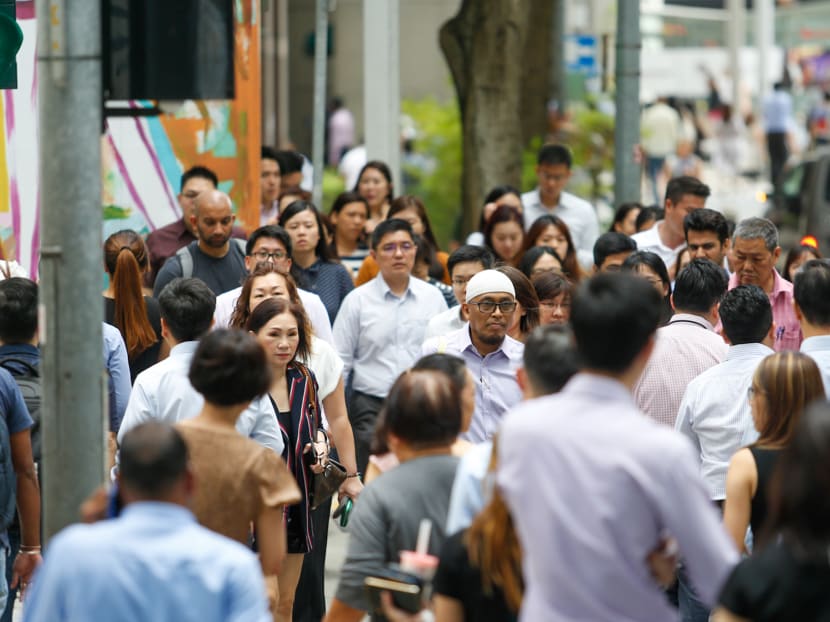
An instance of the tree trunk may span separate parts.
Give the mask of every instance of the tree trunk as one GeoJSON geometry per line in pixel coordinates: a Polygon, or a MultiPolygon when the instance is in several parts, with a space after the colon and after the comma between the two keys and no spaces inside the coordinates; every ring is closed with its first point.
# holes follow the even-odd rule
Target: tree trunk
{"type": "Polygon", "coordinates": [[[462,127],[463,168],[462,177],[462,228],[465,233],[476,229],[485,194],[492,186],[508,183],[518,186],[521,179],[521,160],[524,138],[523,113],[525,109],[522,103],[523,83],[530,77],[546,82],[549,78],[548,64],[544,60],[525,57],[532,17],[536,12],[529,7],[538,3],[521,0],[463,0],[459,13],[442,26],[439,37],[441,46],[450,68],[458,97],[462,127]],[[541,76],[530,70],[541,67],[541,76]]]}

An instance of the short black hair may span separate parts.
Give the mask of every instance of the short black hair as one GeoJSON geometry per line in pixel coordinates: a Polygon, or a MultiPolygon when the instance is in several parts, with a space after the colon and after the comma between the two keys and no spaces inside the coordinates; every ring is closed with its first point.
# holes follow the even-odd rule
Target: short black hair
{"type": "Polygon", "coordinates": [[[673,295],[674,306],[677,312],[689,311],[696,313],[706,313],[717,303],[721,301],[728,287],[728,278],[724,269],[706,258],[695,258],[686,265],[676,277],[673,295]]]}
{"type": "Polygon", "coordinates": [[[451,253],[447,261],[447,270],[452,279],[453,270],[458,264],[470,262],[476,262],[481,263],[484,269],[491,269],[496,261],[491,250],[485,246],[469,245],[463,245],[451,253]]]}
{"type": "Polygon", "coordinates": [[[718,211],[707,208],[702,208],[694,210],[685,216],[683,224],[685,237],[688,237],[689,230],[699,232],[710,231],[715,233],[722,245],[729,237],[729,225],[725,217],[718,211]]]}
{"type": "Polygon", "coordinates": [[[446,374],[433,370],[409,370],[400,375],[388,393],[381,417],[386,432],[393,434],[415,448],[427,448],[452,444],[460,432],[462,420],[459,390],[446,374]]]}
{"type": "Polygon", "coordinates": [[[571,330],[568,326],[548,324],[540,326],[533,330],[528,337],[525,345],[523,357],[523,366],[534,391],[541,394],[550,394],[559,392],[570,379],[579,369],[578,355],[573,341],[573,335],[571,330]]]}
{"type": "Polygon", "coordinates": [[[188,377],[194,389],[202,395],[206,402],[222,406],[231,406],[250,402],[266,393],[270,386],[272,376],[265,352],[254,336],[247,332],[237,329],[218,329],[209,333],[201,339],[191,363],[188,377]]]}
{"type": "Polygon", "coordinates": [[[181,342],[198,340],[211,328],[216,302],[216,295],[204,282],[197,278],[175,278],[164,287],[159,295],[158,300],[161,316],[175,340],[181,342]]]}
{"type": "Polygon", "coordinates": [[[583,282],[577,290],[572,303],[571,322],[580,359],[586,368],[613,373],[620,373],[628,369],[656,331],[661,313],[661,299],[657,291],[647,280],[633,274],[621,273],[601,273],[583,282]]]}
{"type": "Polygon", "coordinates": [[[188,452],[186,444],[179,432],[170,424],[159,421],[147,421],[126,432],[120,444],[119,455],[119,480],[122,487],[144,498],[163,498],[187,472],[188,452]]]}
{"type": "Polygon", "coordinates": [[[384,220],[378,223],[372,233],[371,240],[371,245],[373,250],[377,251],[379,245],[383,237],[391,233],[399,231],[405,231],[414,239],[414,235],[411,224],[403,219],[394,218],[384,220]]]}
{"type": "Polygon", "coordinates": [[[259,239],[264,238],[272,238],[278,240],[285,248],[287,254],[290,258],[293,249],[290,236],[284,228],[278,225],[266,225],[258,228],[251,233],[246,243],[246,255],[250,256],[259,239]]]}
{"type": "Polygon", "coordinates": [[[180,190],[182,190],[188,181],[193,178],[202,178],[208,180],[213,184],[214,188],[218,187],[218,178],[215,172],[205,166],[197,165],[187,170],[182,174],[180,182],[180,190]]]}
{"type": "Polygon", "coordinates": [[[694,195],[705,199],[709,197],[710,193],[710,188],[698,179],[691,176],[679,176],[669,180],[666,188],[665,201],[671,200],[673,204],[679,203],[684,195],[694,195]]]}
{"type": "Polygon", "coordinates": [[[291,174],[292,173],[301,172],[304,162],[302,155],[295,151],[287,150],[276,151],[276,160],[280,167],[281,175],[291,174]]]}
{"type": "Polygon", "coordinates": [[[611,255],[626,252],[633,252],[637,250],[637,243],[630,237],[624,234],[617,232],[609,232],[601,235],[596,241],[593,248],[593,255],[594,263],[597,268],[601,267],[607,258],[611,255]]]}
{"type": "Polygon", "coordinates": [[[6,344],[17,344],[30,343],[37,333],[38,325],[38,285],[30,279],[19,277],[14,277],[0,281],[0,340],[6,344]]]}
{"type": "Polygon", "coordinates": [[[767,294],[759,287],[755,285],[741,285],[727,292],[720,303],[719,313],[724,333],[732,345],[739,345],[751,343],[761,343],[768,333],[773,321],[772,309],[767,294]]]}
{"type": "Polygon", "coordinates": [[[563,145],[557,144],[548,144],[541,147],[537,155],[537,165],[551,165],[564,164],[569,170],[572,165],[572,155],[569,148],[563,145]]]}
{"type": "Polygon", "coordinates": [[[261,159],[265,159],[272,160],[279,163],[278,158],[278,154],[277,150],[271,147],[263,145],[261,148],[261,159]]]}
{"type": "Polygon", "coordinates": [[[824,259],[814,259],[804,263],[794,277],[793,293],[794,299],[806,320],[812,325],[825,327],[830,326],[830,260],[824,259]]]}

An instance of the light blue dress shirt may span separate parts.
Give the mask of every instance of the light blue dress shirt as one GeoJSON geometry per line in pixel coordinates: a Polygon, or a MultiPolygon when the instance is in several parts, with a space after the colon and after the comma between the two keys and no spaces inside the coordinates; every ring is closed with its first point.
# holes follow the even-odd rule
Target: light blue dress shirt
{"type": "Polygon", "coordinates": [[[612,378],[580,372],[558,394],[524,402],[506,415],[499,434],[497,484],[511,511],[523,551],[523,574],[527,584],[520,614],[520,622],[588,620],[595,622],[676,622],[678,616],[651,575],[645,559],[665,534],[676,539],[688,573],[703,603],[713,604],[738,557],[700,478],[693,453],[686,439],[640,414],[627,387],[612,378]]]}
{"type": "Polygon", "coordinates": [[[333,327],[335,346],[344,364],[344,378],[352,374],[352,388],[356,391],[384,399],[391,386],[400,374],[412,365],[419,357],[427,324],[432,317],[447,310],[447,306],[439,290],[425,281],[410,277],[408,287],[402,296],[395,295],[380,275],[350,292],[343,301],[333,327]]]}
{"type": "Polygon", "coordinates": [[[711,499],[720,500],[725,499],[725,483],[729,462],[737,450],[757,440],[758,434],[753,421],[747,393],[755,371],[762,359],[775,352],[760,342],[730,346],[723,362],[706,370],[689,383],[679,407],[675,428],[692,442],[697,453],[700,472],[709,490],[711,499]]]}
{"type": "MultiPolygon", "coordinates": [[[[118,435],[119,444],[127,432],[141,423],[152,420],[164,421],[171,424],[198,416],[205,400],[191,385],[188,376],[191,360],[198,346],[197,340],[177,344],[172,348],[168,357],[139,374],[136,379],[118,435]]],[[[237,419],[236,428],[240,433],[282,455],[284,444],[270,398],[266,395],[252,401],[248,408],[237,419]]]]}
{"type": "Polygon", "coordinates": [[[507,410],[521,401],[522,393],[516,377],[516,371],[522,364],[524,345],[507,335],[497,350],[482,357],[471,341],[469,325],[450,334],[430,339],[424,343],[421,354],[423,356],[438,352],[456,355],[463,359],[475,382],[475,409],[469,430],[461,435],[462,439],[475,443],[479,443],[489,439],[495,434],[502,417],[507,410]]]}
{"type": "Polygon", "coordinates": [[[115,433],[118,431],[127,406],[131,391],[131,378],[127,350],[119,330],[110,324],[103,323],[103,354],[105,368],[108,374],[108,383],[110,430],[115,433]]]}
{"type": "Polygon", "coordinates": [[[106,620],[110,622],[270,622],[264,581],[257,557],[243,546],[198,525],[192,513],[184,507],[160,502],[142,502],[127,505],[121,517],[88,525],[73,525],[54,538],[46,552],[44,563],[35,576],[24,609],[24,622],[49,622],[106,620]]]}
{"type": "Polygon", "coordinates": [[[811,357],[816,363],[820,370],[826,395],[830,396],[830,335],[822,335],[808,338],[803,341],[800,348],[801,352],[811,357]]]}
{"type": "Polygon", "coordinates": [[[450,535],[469,527],[475,517],[489,501],[491,496],[493,473],[488,480],[488,469],[491,461],[493,445],[492,441],[486,441],[471,447],[460,459],[452,489],[447,519],[446,533],[450,535]]]}

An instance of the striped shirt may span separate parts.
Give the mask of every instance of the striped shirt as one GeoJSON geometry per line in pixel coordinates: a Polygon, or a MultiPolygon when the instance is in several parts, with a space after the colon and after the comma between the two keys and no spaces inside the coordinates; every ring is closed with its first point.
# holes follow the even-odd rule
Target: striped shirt
{"type": "Polygon", "coordinates": [[[721,362],[726,355],[728,347],[722,338],[714,332],[713,326],[705,319],[697,315],[676,313],[665,327],[658,329],[655,348],[644,371],[634,389],[634,397],[638,408],[657,422],[673,428],[683,394],[688,384],[703,371],[721,362]]]}

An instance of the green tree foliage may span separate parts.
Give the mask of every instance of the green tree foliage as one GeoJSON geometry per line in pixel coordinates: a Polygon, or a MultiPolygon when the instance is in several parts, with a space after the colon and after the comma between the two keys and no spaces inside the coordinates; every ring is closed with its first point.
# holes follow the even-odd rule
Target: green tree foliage
{"type": "Polygon", "coordinates": [[[456,100],[441,104],[432,97],[417,101],[404,100],[401,105],[402,112],[413,120],[417,133],[414,143],[414,150],[421,158],[423,165],[413,166],[403,164],[404,175],[411,180],[405,193],[419,196],[425,203],[433,230],[441,247],[447,249],[450,239],[458,239],[461,213],[461,177],[462,165],[460,117],[456,100]]]}

